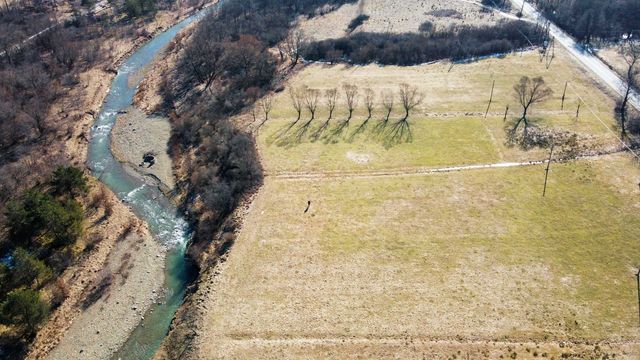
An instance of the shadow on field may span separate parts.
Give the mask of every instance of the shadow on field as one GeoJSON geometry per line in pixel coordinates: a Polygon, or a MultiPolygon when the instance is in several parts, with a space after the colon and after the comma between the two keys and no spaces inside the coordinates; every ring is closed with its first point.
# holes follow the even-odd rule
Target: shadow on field
{"type": "Polygon", "coordinates": [[[386,119],[382,119],[376,123],[367,118],[350,133],[349,130],[352,121],[343,120],[333,122],[326,120],[319,122],[310,119],[303,122],[299,120],[289,123],[280,128],[267,138],[267,144],[270,145],[274,144],[280,147],[290,148],[306,142],[316,142],[321,141],[325,144],[334,144],[342,142],[347,142],[352,143],[360,138],[381,143],[386,149],[404,143],[408,143],[413,141],[413,136],[409,121],[403,120],[394,121],[386,119]]]}

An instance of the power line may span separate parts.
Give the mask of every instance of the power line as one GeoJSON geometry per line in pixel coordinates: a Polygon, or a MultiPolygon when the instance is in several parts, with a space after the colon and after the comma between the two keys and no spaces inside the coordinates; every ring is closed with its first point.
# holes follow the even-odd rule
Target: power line
{"type": "Polygon", "coordinates": [[[621,139],[619,137],[617,132],[616,132],[599,117],[592,108],[580,95],[571,83],[569,85],[572,90],[582,103],[584,103],[587,108],[596,118],[609,132],[613,134],[618,141],[632,154],[640,161],[640,156],[634,152],[632,148],[626,143],[621,139]]]}

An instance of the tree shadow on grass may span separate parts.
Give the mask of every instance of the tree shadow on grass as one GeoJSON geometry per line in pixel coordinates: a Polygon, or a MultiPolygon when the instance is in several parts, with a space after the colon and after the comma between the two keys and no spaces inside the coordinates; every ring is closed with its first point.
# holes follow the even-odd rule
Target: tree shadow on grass
{"type": "Polygon", "coordinates": [[[410,124],[408,121],[403,119],[395,123],[388,128],[388,131],[384,132],[383,143],[386,148],[392,147],[401,143],[408,143],[413,141],[413,137],[410,124]]]}
{"type": "Polygon", "coordinates": [[[329,127],[330,121],[332,119],[327,119],[319,128],[314,131],[310,138],[311,138],[312,143],[317,141],[321,138],[323,134],[329,127]]]}
{"type": "Polygon", "coordinates": [[[314,119],[312,117],[311,119],[302,124],[295,132],[295,139],[297,143],[300,143],[309,130],[314,119]]]}
{"type": "Polygon", "coordinates": [[[366,130],[369,123],[370,117],[368,117],[368,118],[364,120],[362,124],[357,127],[353,133],[349,136],[348,141],[349,142],[353,142],[358,135],[363,133],[366,130]]]}
{"type": "Polygon", "coordinates": [[[338,143],[346,129],[349,127],[349,121],[344,121],[339,124],[339,125],[329,132],[325,138],[324,137],[324,142],[325,144],[334,143],[332,144],[338,143]]]}

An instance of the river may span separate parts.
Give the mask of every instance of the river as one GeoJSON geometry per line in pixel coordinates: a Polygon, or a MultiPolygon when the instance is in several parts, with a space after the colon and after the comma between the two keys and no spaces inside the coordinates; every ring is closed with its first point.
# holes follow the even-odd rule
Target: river
{"type": "Polygon", "coordinates": [[[211,6],[188,17],[155,37],[132,54],[120,66],[92,129],[88,155],[88,165],[94,175],[116,193],[120,199],[128,204],[139,218],[147,223],[151,232],[155,239],[168,247],[165,268],[165,286],[166,292],[163,299],[149,311],[121,349],[112,358],[117,359],[148,359],[152,357],[166,335],[175,312],[182,303],[186,286],[194,275],[185,260],[184,252],[190,239],[189,225],[184,217],[162,192],[152,185],[145,183],[144,179],[127,172],[113,156],[110,146],[111,131],[119,111],[131,106],[135,92],[141,80],[134,75],[152,62],[181,29],[201,18],[215,6],[211,6]],[[131,79],[137,79],[132,84],[131,79]]]}

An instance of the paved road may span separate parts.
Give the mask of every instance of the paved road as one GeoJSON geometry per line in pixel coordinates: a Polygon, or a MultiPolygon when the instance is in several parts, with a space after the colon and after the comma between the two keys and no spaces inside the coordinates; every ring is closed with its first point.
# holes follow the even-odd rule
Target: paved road
{"type": "MultiPolygon", "coordinates": [[[[583,46],[579,44],[567,33],[551,22],[550,31],[551,35],[564,47],[587,69],[594,73],[603,83],[622,96],[626,90],[626,84],[619,76],[597,57],[585,50],[583,46]]],[[[525,1],[523,11],[524,16],[538,22],[543,23],[548,20],[530,4],[525,1]]],[[[633,91],[629,103],[640,111],[640,96],[637,92],[633,91]]],[[[522,8],[523,0],[510,0],[514,8],[518,9],[522,8]]]]}

